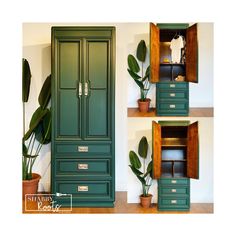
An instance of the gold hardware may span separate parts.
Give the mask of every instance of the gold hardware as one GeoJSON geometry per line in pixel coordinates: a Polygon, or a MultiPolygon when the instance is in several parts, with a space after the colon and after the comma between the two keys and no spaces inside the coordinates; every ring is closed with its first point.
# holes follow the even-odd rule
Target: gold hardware
{"type": "Polygon", "coordinates": [[[88,152],[88,146],[78,146],[78,152],[88,152]]]}
{"type": "Polygon", "coordinates": [[[171,204],[176,204],[177,202],[177,200],[171,200],[171,204]]]}
{"type": "Polygon", "coordinates": [[[82,84],[83,83],[79,82],[79,96],[83,95],[82,94],[82,84]]]}
{"type": "Polygon", "coordinates": [[[176,193],[176,189],[171,189],[172,194],[173,193],[176,193]]]}
{"type": "Polygon", "coordinates": [[[170,97],[175,97],[175,93],[170,93],[170,97]]]}
{"type": "Polygon", "coordinates": [[[78,186],[78,192],[87,192],[88,190],[88,186],[78,186]]]}
{"type": "Polygon", "coordinates": [[[171,183],[176,184],[177,182],[177,180],[171,180],[171,183]]]}
{"type": "Polygon", "coordinates": [[[170,104],[169,108],[170,107],[171,108],[175,108],[175,104],[170,104]]]}
{"type": "Polygon", "coordinates": [[[88,83],[86,81],[85,86],[85,96],[89,95],[88,94],[88,83]]]}
{"type": "Polygon", "coordinates": [[[170,84],[171,89],[172,88],[175,88],[175,84],[170,84]]]}
{"type": "Polygon", "coordinates": [[[78,165],[78,169],[81,170],[87,170],[88,168],[88,164],[83,164],[79,163],[78,165]]]}

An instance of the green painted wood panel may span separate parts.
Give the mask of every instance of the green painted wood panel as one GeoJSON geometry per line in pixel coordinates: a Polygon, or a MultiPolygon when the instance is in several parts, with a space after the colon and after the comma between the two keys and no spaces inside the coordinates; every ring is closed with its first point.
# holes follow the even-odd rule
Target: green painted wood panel
{"type": "Polygon", "coordinates": [[[77,82],[77,81],[81,79],[79,78],[80,72],[80,56],[79,58],[80,52],[80,42],[60,42],[59,47],[59,64],[60,76],[59,74],[60,80],[60,88],[76,88],[77,82]]]}
{"type": "Polygon", "coordinates": [[[95,176],[99,175],[106,176],[110,176],[111,172],[110,163],[111,159],[98,159],[94,158],[96,159],[81,159],[77,160],[69,159],[57,159],[56,164],[56,171],[58,176],[63,175],[67,175],[86,176],[95,176]]]}
{"type": "Polygon", "coordinates": [[[102,88],[102,89],[107,88],[108,72],[108,61],[109,57],[108,50],[108,42],[106,41],[97,41],[93,42],[89,41],[87,43],[87,57],[88,65],[87,69],[88,73],[87,77],[90,82],[90,87],[91,89],[95,89],[102,88]]]}
{"type": "Polygon", "coordinates": [[[76,95],[76,90],[61,90],[59,94],[59,117],[58,115],[59,123],[59,130],[58,135],[61,136],[80,136],[80,125],[79,127],[80,121],[80,117],[79,112],[80,108],[79,105],[79,101],[76,95]]]}
{"type": "Polygon", "coordinates": [[[87,118],[87,127],[88,131],[87,136],[107,136],[108,128],[108,108],[103,104],[107,104],[107,92],[103,90],[91,90],[91,95],[88,102],[88,106],[87,113],[88,111],[87,118]]]}

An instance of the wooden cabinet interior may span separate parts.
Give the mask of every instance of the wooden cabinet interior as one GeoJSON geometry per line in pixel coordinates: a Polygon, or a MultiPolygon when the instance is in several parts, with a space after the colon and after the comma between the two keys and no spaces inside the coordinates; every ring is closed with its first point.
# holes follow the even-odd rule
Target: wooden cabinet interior
{"type": "Polygon", "coordinates": [[[172,123],[170,122],[166,125],[157,123],[153,120],[153,156],[154,170],[153,177],[158,179],[162,177],[167,177],[172,178],[181,177],[198,178],[198,126],[197,122],[189,125],[189,121],[178,125],[178,122],[172,123]]]}

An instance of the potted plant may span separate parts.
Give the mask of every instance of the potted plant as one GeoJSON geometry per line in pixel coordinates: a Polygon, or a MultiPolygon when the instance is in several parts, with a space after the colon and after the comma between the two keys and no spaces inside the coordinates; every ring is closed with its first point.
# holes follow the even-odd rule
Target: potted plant
{"type": "Polygon", "coordinates": [[[140,99],[138,99],[138,104],[140,112],[148,112],[150,104],[151,99],[147,98],[147,95],[150,88],[150,84],[149,80],[150,74],[150,66],[147,66],[147,67],[144,74],[144,64],[146,60],[147,49],[146,44],[144,40],[141,40],[138,45],[137,47],[136,54],[137,60],[133,55],[129,54],[127,59],[128,61],[128,66],[129,68],[127,69],[130,75],[138,86],[139,86],[140,90],[140,99]],[[141,69],[138,62],[138,60],[141,64],[141,69]]]}
{"type": "Polygon", "coordinates": [[[152,177],[151,179],[152,173],[152,160],[150,161],[148,165],[146,165],[146,161],[148,152],[148,144],[147,140],[145,136],[143,136],[140,141],[139,143],[138,150],[139,158],[138,156],[134,151],[130,151],[129,154],[130,165],[129,166],[140,182],[141,182],[142,186],[142,193],[140,196],[140,202],[143,207],[146,208],[150,207],[152,196],[152,194],[149,194],[149,190],[152,182],[152,177]],[[140,158],[142,158],[143,166],[140,160],[140,158]]]}
{"type": "Polygon", "coordinates": [[[22,186],[22,197],[24,198],[25,194],[33,194],[37,193],[38,185],[39,181],[41,177],[40,175],[32,172],[33,166],[35,161],[39,154],[41,149],[44,144],[48,144],[51,140],[51,111],[47,108],[51,95],[51,76],[48,76],[43,85],[38,98],[39,106],[36,110],[32,115],[30,122],[28,131],[25,133],[25,104],[28,100],[29,96],[31,79],[31,74],[29,64],[27,60],[23,58],[22,63],[22,91],[23,113],[23,129],[22,148],[23,146],[22,155],[22,177],[23,181],[22,186]]]}

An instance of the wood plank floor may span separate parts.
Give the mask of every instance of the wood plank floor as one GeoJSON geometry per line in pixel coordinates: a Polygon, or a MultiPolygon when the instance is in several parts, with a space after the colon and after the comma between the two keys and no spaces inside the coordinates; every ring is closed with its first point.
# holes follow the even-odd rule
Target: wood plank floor
{"type": "MultiPolygon", "coordinates": [[[[189,116],[187,117],[213,117],[214,115],[214,109],[211,107],[207,107],[209,108],[190,108],[189,111],[189,116]]],[[[151,108],[148,113],[143,113],[138,110],[138,108],[128,108],[127,114],[128,112],[128,117],[160,117],[156,115],[156,110],[155,108],[151,108]]],[[[162,117],[164,116],[160,116],[162,117]]]]}
{"type": "Polygon", "coordinates": [[[37,214],[59,213],[63,214],[67,213],[71,214],[106,214],[121,213],[126,214],[124,213],[141,214],[139,213],[146,214],[157,214],[162,213],[172,214],[170,213],[179,214],[204,213],[213,213],[213,203],[192,203],[191,206],[190,211],[186,212],[167,212],[161,211],[161,212],[157,210],[157,204],[152,204],[152,205],[149,209],[145,209],[140,206],[140,204],[132,203],[127,203],[127,192],[116,192],[116,198],[115,207],[113,208],[73,208],[71,212],[68,208],[63,208],[63,210],[69,210],[67,211],[62,212],[62,211],[57,212],[41,211],[37,211],[38,207],[37,202],[27,202],[23,201],[22,204],[22,213],[37,214]],[[25,207],[26,205],[27,209],[25,211],[25,207]]]}

